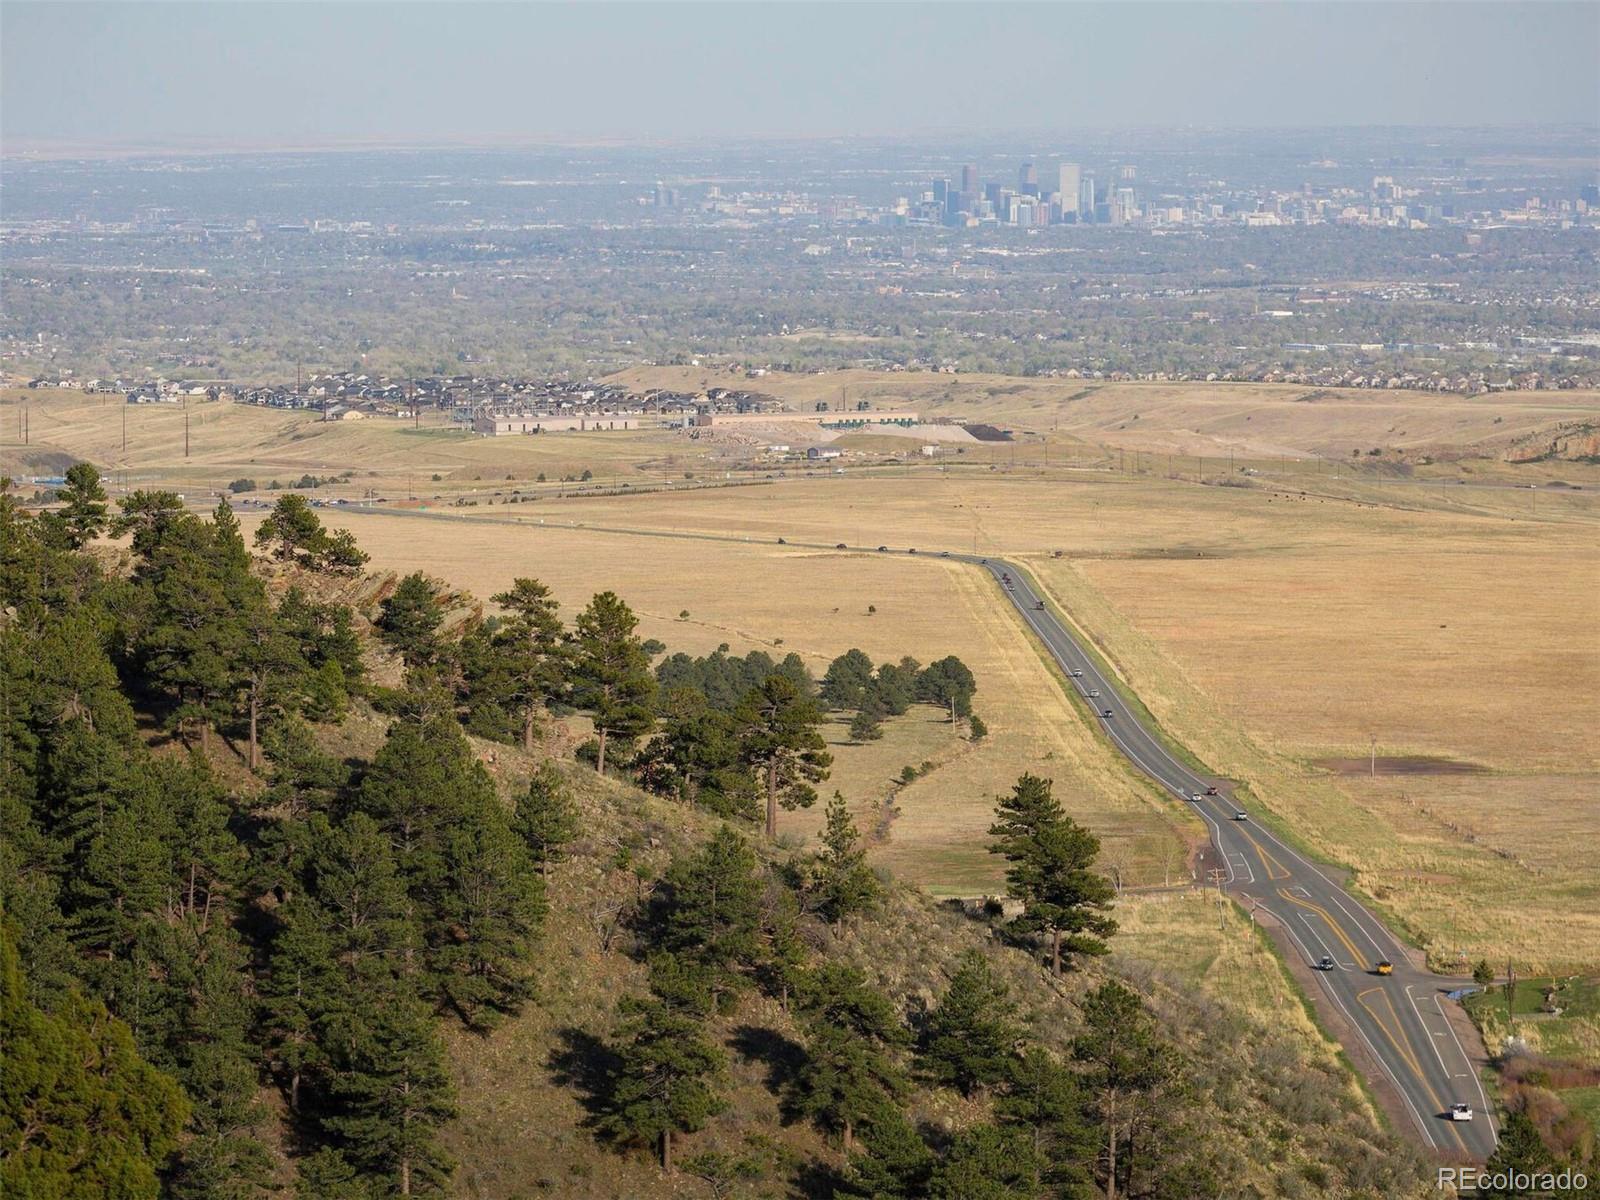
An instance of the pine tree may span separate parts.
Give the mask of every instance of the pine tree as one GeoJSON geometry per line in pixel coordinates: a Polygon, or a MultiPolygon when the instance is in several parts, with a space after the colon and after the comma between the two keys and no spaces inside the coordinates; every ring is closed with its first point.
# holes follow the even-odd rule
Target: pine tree
{"type": "Polygon", "coordinates": [[[120,515],[113,524],[113,531],[120,535],[131,534],[131,543],[134,554],[147,562],[159,547],[179,528],[197,520],[187,510],[182,498],[173,492],[137,490],[119,501],[120,515]]]}
{"type": "Polygon", "coordinates": [[[909,1041],[909,1035],[889,1001],[868,985],[862,971],[833,963],[820,967],[807,981],[802,997],[802,1024],[808,1034],[806,1059],[794,1077],[789,1096],[796,1109],[840,1131],[846,1158],[853,1152],[855,1127],[904,1090],[904,1075],[890,1052],[909,1041]]]}
{"type": "Polygon", "coordinates": [[[356,574],[369,560],[370,556],[359,547],[353,534],[349,530],[339,529],[331,532],[321,547],[319,565],[323,570],[338,574],[356,574]]]}
{"type": "MultiPolygon", "coordinates": [[[[1515,1109],[1507,1112],[1500,1129],[1496,1148],[1485,1165],[1485,1173],[1491,1177],[1500,1176],[1510,1179],[1516,1175],[1532,1175],[1551,1169],[1552,1157],[1541,1136],[1538,1127],[1524,1110],[1515,1109]]],[[[1478,1194],[1492,1197],[1524,1195],[1526,1190],[1513,1186],[1480,1188],[1478,1194]]]]}
{"type": "Polygon", "coordinates": [[[545,911],[543,880],[535,874],[526,845],[512,831],[507,814],[496,798],[488,797],[471,806],[460,823],[449,832],[444,854],[445,881],[432,922],[447,932],[430,946],[430,968],[438,979],[441,999],[474,1028],[489,1029],[503,1015],[516,1012],[532,990],[526,964],[545,911]]]}
{"type": "Polygon", "coordinates": [[[541,765],[531,778],[528,789],[518,801],[512,827],[527,848],[530,859],[538,867],[542,878],[548,879],[550,866],[563,860],[568,846],[579,834],[579,815],[565,784],[553,763],[547,761],[541,765]]]}
{"type": "Polygon", "coordinates": [[[147,614],[137,648],[146,673],[172,698],[171,717],[180,726],[198,722],[202,749],[210,747],[211,729],[226,713],[242,636],[234,615],[226,565],[211,524],[191,520],[174,525],[135,578],[147,592],[147,614]]]}
{"type": "Polygon", "coordinates": [[[932,1172],[928,1195],[934,1200],[1031,1200],[1044,1195],[1040,1165],[1026,1137],[1019,1132],[989,1124],[979,1124],[958,1133],[942,1160],[932,1172]]]}
{"type": "Polygon", "coordinates": [[[869,657],[859,649],[852,648],[831,663],[821,683],[820,699],[831,708],[838,710],[854,710],[861,706],[873,673],[873,665],[869,657]]]}
{"type": "Polygon", "coordinates": [[[917,675],[915,687],[916,698],[922,702],[936,704],[948,711],[953,721],[971,715],[971,699],[976,690],[976,681],[969,668],[956,656],[948,656],[930,664],[917,675]]]}
{"type": "Polygon", "coordinates": [[[868,695],[863,701],[860,709],[852,720],[848,728],[848,734],[852,741],[860,743],[882,739],[883,734],[882,726],[886,713],[882,706],[874,696],[868,695]]]}
{"type": "Polygon", "coordinates": [[[682,955],[705,966],[711,972],[711,991],[720,999],[742,982],[745,973],[759,962],[761,909],[763,887],[755,854],[740,836],[724,825],[694,856],[673,862],[666,873],[656,901],[656,946],[665,953],[682,955]]]}
{"type": "Polygon", "coordinates": [[[508,611],[506,619],[492,640],[509,680],[506,695],[520,715],[523,750],[532,752],[539,717],[548,699],[558,693],[563,683],[563,629],[558,613],[559,605],[551,596],[549,588],[538,580],[518,577],[510,589],[491,598],[508,611]]]}
{"type": "Polygon", "coordinates": [[[733,715],[741,762],[765,793],[767,837],[776,837],[777,810],[809,807],[816,801],[816,790],[809,785],[825,778],[833,760],[818,729],[822,720],[821,708],[783,675],[773,675],[747,694],[733,715]]]}
{"type": "Polygon", "coordinates": [[[813,888],[820,913],[830,924],[837,924],[850,916],[870,909],[879,899],[882,888],[866,861],[866,850],[841,794],[836,791],[827,808],[825,829],[822,838],[822,848],[816,859],[816,872],[813,888]]]}
{"type": "Polygon", "coordinates": [[[64,503],[59,515],[67,531],[67,541],[70,549],[78,549],[104,532],[109,524],[107,496],[97,469],[89,463],[79,462],[68,468],[60,495],[64,503]]]}
{"type": "Polygon", "coordinates": [[[1063,954],[1099,955],[1108,952],[1103,939],[1115,932],[1116,922],[1104,914],[1115,893],[1109,881],[1091,869],[1099,853],[1099,839],[1065,815],[1051,793],[1051,781],[1026,773],[997,807],[997,820],[989,832],[997,841],[989,849],[1009,860],[1007,879],[1011,894],[1023,902],[1024,912],[1012,922],[1012,928],[1021,933],[1044,932],[1050,937],[1052,974],[1060,975],[1063,954]]]}
{"type": "Polygon", "coordinates": [[[921,1062],[927,1073],[939,1083],[959,1088],[967,1097],[1006,1079],[1021,1030],[1015,1022],[1016,1006],[1005,983],[995,976],[986,958],[976,950],[966,952],[945,993],[930,1015],[922,1037],[921,1062]]]}
{"type": "Polygon", "coordinates": [[[611,1081],[608,1109],[600,1124],[602,1129],[620,1141],[657,1145],[662,1169],[670,1173],[674,1168],[673,1150],[675,1134],[696,1131],[727,1105],[714,1088],[724,1069],[724,1055],[706,1036],[703,1016],[658,998],[629,999],[618,1007],[623,1019],[612,1042],[619,1062],[611,1081]]]}
{"type": "Polygon", "coordinates": [[[648,789],[727,818],[754,818],[760,806],[752,780],[741,767],[732,716],[712,706],[702,692],[691,687],[674,686],[658,696],[664,714],[661,730],[643,747],[635,763],[638,781],[648,789]]]}
{"type": "Polygon", "coordinates": [[[1076,1075],[1044,1048],[1032,1045],[1009,1063],[1009,1085],[996,1101],[996,1112],[1003,1122],[1026,1132],[1036,1156],[1044,1166],[1045,1179],[1063,1197],[1088,1193],[1093,1187],[1092,1166],[1096,1157],[1096,1135],[1083,1117],[1088,1103],[1076,1075]]]}
{"type": "Polygon", "coordinates": [[[365,1175],[377,1177],[389,1191],[402,1196],[444,1195],[454,1164],[438,1140],[439,1129],[455,1115],[454,1093],[429,1005],[412,991],[405,979],[391,979],[385,984],[372,980],[350,995],[351,1007],[329,1022],[330,1071],[325,1112],[319,1123],[334,1138],[341,1153],[365,1175]]]}
{"type": "Polygon", "coordinates": [[[380,603],[380,613],[376,623],[381,639],[400,654],[408,666],[423,666],[436,662],[441,649],[438,632],[443,622],[444,613],[435,588],[422,573],[416,572],[402,579],[392,594],[380,603]]]}
{"type": "Polygon", "coordinates": [[[302,558],[313,563],[325,550],[327,537],[320,520],[304,496],[297,493],[287,493],[279,497],[272,511],[257,529],[255,540],[256,546],[269,549],[278,560],[293,561],[302,558]]]}
{"type": "Polygon", "coordinates": [[[885,1100],[876,1105],[863,1117],[858,1131],[861,1135],[856,1154],[850,1156],[842,1184],[845,1194],[866,1197],[872,1200],[919,1200],[926,1195],[935,1162],[934,1154],[898,1106],[885,1100]]]}
{"type": "Polygon", "coordinates": [[[1117,981],[1108,981],[1090,993],[1083,1004],[1084,1029],[1073,1041],[1073,1056],[1087,1067],[1086,1084],[1093,1095],[1103,1131],[1106,1158],[1107,1200],[1115,1200],[1119,1179],[1118,1153],[1136,1101],[1154,1094],[1177,1076],[1177,1062],[1136,994],[1117,981]]]}
{"type": "Polygon", "coordinates": [[[610,591],[596,594],[576,621],[574,633],[573,702],[593,714],[599,749],[596,768],[603,776],[608,742],[613,737],[631,739],[650,729],[655,720],[649,705],[656,687],[643,646],[636,634],[637,619],[627,605],[610,591]]]}
{"type": "Polygon", "coordinates": [[[176,1082],[140,1058],[126,1024],[110,1017],[102,1005],[73,992],[58,998],[58,1012],[46,1013],[29,1000],[11,931],[0,922],[0,1045],[4,1051],[4,1069],[0,1071],[0,1194],[18,1197],[117,1197],[123,1200],[154,1200],[160,1193],[158,1175],[178,1144],[190,1108],[176,1082]]]}

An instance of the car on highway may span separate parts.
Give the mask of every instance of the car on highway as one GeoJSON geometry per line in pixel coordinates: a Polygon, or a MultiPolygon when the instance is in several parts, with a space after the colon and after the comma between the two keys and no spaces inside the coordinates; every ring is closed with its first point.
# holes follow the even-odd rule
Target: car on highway
{"type": "Polygon", "coordinates": [[[940,558],[949,558],[951,553],[947,551],[940,552],[940,558]]]}
{"type": "Polygon", "coordinates": [[[1203,801],[1204,797],[1199,793],[1194,793],[1188,798],[1193,802],[1198,803],[1203,801]]]}
{"type": "Polygon", "coordinates": [[[1393,974],[1393,965],[1391,961],[1387,960],[1379,960],[1375,966],[1375,974],[1382,976],[1388,976],[1393,974]]]}
{"type": "Polygon", "coordinates": [[[1247,814],[1242,810],[1236,810],[1233,815],[1233,820],[1242,822],[1247,820],[1247,814]]]}
{"type": "Polygon", "coordinates": [[[1108,708],[1100,710],[1100,714],[1102,718],[1109,718],[1113,717],[1113,710],[1108,708]]]}
{"type": "Polygon", "coordinates": [[[1214,796],[1218,795],[1218,788],[1214,785],[1206,787],[1205,794],[1208,796],[1214,796]]]}
{"type": "Polygon", "coordinates": [[[913,555],[917,554],[916,548],[909,548],[906,553],[913,555]]]}
{"type": "Polygon", "coordinates": [[[1097,689],[1090,689],[1087,694],[1091,698],[1098,698],[1102,693],[1097,689]]]}
{"type": "Polygon", "coordinates": [[[876,549],[880,552],[887,552],[888,549],[886,545],[881,545],[876,549]]]}
{"type": "Polygon", "coordinates": [[[1334,959],[1329,955],[1324,955],[1317,961],[1317,969],[1323,971],[1330,971],[1334,969],[1335,965],[1334,959]]]}
{"type": "Polygon", "coordinates": [[[1035,602],[1035,609],[1042,612],[1045,608],[1045,603],[1042,599],[1035,602]]]}
{"type": "Polygon", "coordinates": [[[838,543],[835,547],[836,550],[844,550],[848,548],[846,543],[838,543]]]}
{"type": "Polygon", "coordinates": [[[787,543],[785,538],[781,536],[777,538],[777,544],[782,545],[786,545],[787,543]]]}
{"type": "Polygon", "coordinates": [[[1072,678],[1081,678],[1084,672],[1080,669],[1072,669],[1069,673],[1072,678]]]}
{"type": "Polygon", "coordinates": [[[1464,1102],[1458,1102],[1451,1105],[1449,1112],[1449,1119],[1453,1121],[1473,1121],[1474,1114],[1471,1105],[1464,1102]]]}

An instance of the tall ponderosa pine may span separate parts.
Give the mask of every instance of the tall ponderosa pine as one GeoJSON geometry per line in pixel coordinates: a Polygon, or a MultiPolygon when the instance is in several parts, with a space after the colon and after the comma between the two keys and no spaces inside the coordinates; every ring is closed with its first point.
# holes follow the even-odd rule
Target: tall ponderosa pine
{"type": "Polygon", "coordinates": [[[1119,1151],[1134,1115],[1134,1108],[1142,1099],[1152,1096],[1176,1077],[1178,1064],[1171,1048],[1163,1041],[1151,1017],[1136,994],[1117,981],[1108,981],[1090,993],[1083,1004],[1085,1026],[1073,1043],[1074,1057],[1088,1068],[1084,1082],[1092,1094],[1102,1127],[1105,1150],[1107,1200],[1115,1200],[1119,1181],[1119,1151]]]}
{"type": "Polygon", "coordinates": [[[1032,1045],[1008,1063],[1009,1083],[996,1100],[996,1113],[1005,1124],[1026,1132],[1038,1161],[1042,1162],[1045,1179],[1062,1197],[1089,1194],[1094,1190],[1093,1169],[1099,1141],[1086,1116],[1088,1103],[1077,1074],[1042,1047],[1032,1045]]]}
{"type": "Polygon", "coordinates": [[[956,656],[948,656],[930,664],[918,674],[915,689],[917,700],[942,706],[950,713],[952,720],[969,716],[971,712],[971,699],[976,690],[976,681],[970,669],[956,656]]]}
{"type": "Polygon", "coordinates": [[[1101,955],[1107,950],[1103,939],[1116,931],[1116,922],[1105,914],[1115,893],[1109,880],[1092,869],[1100,848],[1096,836],[1066,816],[1051,792],[1051,781],[1026,773],[997,807],[997,820],[989,832],[996,840],[989,850],[1005,857],[1010,864],[1007,880],[1011,895],[1023,901],[1024,912],[1012,922],[1012,928],[1022,933],[1045,932],[1050,938],[1052,974],[1060,974],[1063,954],[1101,955]]]}
{"type": "Polygon", "coordinates": [[[430,1005],[410,991],[408,979],[391,979],[386,986],[369,986],[335,1025],[328,1039],[331,1053],[328,1093],[330,1108],[320,1123],[335,1139],[340,1152],[366,1176],[381,1181],[382,1189],[401,1196],[444,1196],[454,1163],[437,1138],[440,1128],[456,1115],[454,1092],[430,1005]]]}
{"type": "Polygon", "coordinates": [[[504,698],[520,716],[522,745],[525,751],[532,751],[539,718],[548,700],[563,688],[563,627],[558,614],[559,607],[547,586],[535,579],[518,577],[510,589],[491,598],[508,612],[491,641],[505,675],[504,698]]]}
{"type": "Polygon", "coordinates": [[[841,794],[837,790],[828,805],[821,849],[816,858],[811,888],[820,914],[831,924],[836,924],[855,914],[870,909],[879,899],[883,889],[866,861],[866,850],[841,794]]]}
{"type": "Polygon", "coordinates": [[[219,545],[214,526],[189,516],[174,522],[137,573],[136,581],[147,593],[146,613],[136,649],[149,679],[166,692],[171,701],[170,718],[180,729],[199,724],[202,748],[208,748],[211,729],[231,713],[231,693],[243,635],[235,615],[227,550],[219,545]]]}
{"type": "Polygon", "coordinates": [[[632,739],[651,728],[655,720],[650,705],[656,687],[643,644],[636,634],[637,620],[629,607],[612,592],[597,593],[575,622],[573,650],[573,703],[592,713],[598,742],[597,770],[604,775],[608,741],[614,737],[632,739]]]}
{"type": "Polygon", "coordinates": [[[603,1130],[621,1141],[656,1145],[663,1170],[673,1171],[674,1135],[700,1129],[709,1118],[727,1107],[714,1086],[725,1067],[724,1055],[706,1035],[704,1014],[657,997],[645,999],[625,999],[618,1008],[623,1019],[612,1041],[618,1064],[611,1079],[607,1110],[600,1123],[603,1130]]]}
{"type": "Polygon", "coordinates": [[[517,802],[512,827],[527,849],[530,861],[538,867],[541,877],[548,879],[550,866],[563,860],[568,845],[577,838],[580,829],[578,811],[560,774],[551,762],[544,762],[530,779],[528,788],[517,802]]]}
{"type": "Polygon", "coordinates": [[[976,950],[964,954],[947,990],[929,1016],[921,1041],[921,1063],[930,1076],[940,1083],[956,1087],[969,1096],[1006,1079],[1021,1031],[1016,1021],[1017,1004],[1010,998],[1009,989],[994,973],[987,959],[976,950]]]}
{"type": "Polygon", "coordinates": [[[512,831],[510,817],[496,797],[478,799],[464,821],[448,832],[444,850],[445,883],[432,922],[446,932],[430,945],[430,968],[438,981],[439,996],[471,1026],[481,1029],[491,1027],[504,1015],[515,1012],[532,991],[526,962],[545,913],[544,880],[535,872],[528,848],[512,831]]]}
{"type": "Polygon", "coordinates": [[[376,623],[380,638],[402,656],[407,665],[412,667],[428,665],[436,660],[440,652],[439,631],[444,619],[444,612],[436,589],[420,571],[403,577],[392,594],[381,601],[379,616],[376,623]]]}
{"type": "Polygon", "coordinates": [[[695,855],[675,861],[666,873],[656,901],[656,948],[668,954],[680,955],[705,967],[711,992],[720,999],[738,985],[759,960],[761,952],[761,908],[764,889],[756,856],[742,837],[724,825],[695,855]]]}
{"type": "Polygon", "coordinates": [[[120,535],[130,535],[133,553],[146,561],[177,526],[192,518],[181,496],[169,491],[138,490],[119,500],[120,515],[113,524],[114,531],[120,535]]]}
{"type": "Polygon", "coordinates": [[[89,463],[79,462],[68,468],[60,495],[64,503],[59,515],[67,533],[67,543],[73,550],[81,547],[105,531],[109,522],[107,496],[97,469],[89,463]]]}
{"type": "Polygon", "coordinates": [[[1040,1161],[1023,1131],[980,1123],[959,1132],[931,1174],[928,1193],[930,1200],[1036,1200],[1046,1195],[1040,1161]]]}
{"type": "Polygon", "coordinates": [[[815,1118],[826,1127],[840,1131],[846,1157],[853,1152],[855,1127],[902,1093],[906,1081],[892,1051],[910,1041],[908,1032],[890,1002],[868,984],[862,971],[836,963],[821,966],[805,984],[801,994],[801,1023],[807,1034],[806,1058],[793,1079],[789,1099],[797,1110],[815,1118]]]}
{"type": "Polygon", "coordinates": [[[733,715],[741,761],[765,796],[766,808],[765,828],[768,837],[776,837],[777,809],[795,810],[815,804],[816,790],[810,785],[825,778],[833,760],[819,731],[823,715],[818,703],[802,692],[790,678],[775,674],[746,695],[733,715]]]}

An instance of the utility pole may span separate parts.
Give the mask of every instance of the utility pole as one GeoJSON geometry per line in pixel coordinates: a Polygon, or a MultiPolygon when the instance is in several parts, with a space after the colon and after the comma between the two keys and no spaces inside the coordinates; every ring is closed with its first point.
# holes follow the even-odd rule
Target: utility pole
{"type": "Polygon", "coordinates": [[[184,423],[184,457],[187,459],[190,455],[190,427],[189,406],[186,398],[183,403],[184,423]]]}
{"type": "Polygon", "coordinates": [[[125,402],[122,406],[122,453],[126,456],[127,448],[127,410],[128,406],[125,402]]]}
{"type": "Polygon", "coordinates": [[[1375,778],[1376,774],[1376,754],[1377,738],[1375,734],[1371,736],[1370,759],[1370,775],[1375,778]]]}

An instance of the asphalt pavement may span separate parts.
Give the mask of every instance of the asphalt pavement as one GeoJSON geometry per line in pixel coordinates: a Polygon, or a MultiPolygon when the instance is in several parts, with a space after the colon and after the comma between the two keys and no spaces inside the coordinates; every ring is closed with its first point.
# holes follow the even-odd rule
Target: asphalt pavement
{"type": "Polygon", "coordinates": [[[1406,952],[1382,922],[1319,868],[1229,799],[1229,782],[1201,774],[1171,753],[1141,715],[1128,707],[1093,657],[1089,656],[1021,570],[1000,558],[959,557],[987,568],[1088,707],[1108,738],[1134,766],[1181,802],[1192,807],[1209,827],[1215,856],[1214,877],[1200,882],[1220,886],[1250,910],[1270,914],[1276,922],[1262,922],[1283,948],[1315,970],[1322,990],[1312,999],[1342,1016],[1341,1027],[1353,1029],[1394,1087],[1425,1144],[1445,1155],[1485,1159],[1495,1147],[1495,1129],[1482,1084],[1445,1012],[1446,995],[1464,982],[1416,970],[1406,952]],[[1449,1109],[1460,1101],[1473,1109],[1471,1121],[1450,1120],[1449,1109]],[[1392,974],[1377,974],[1379,961],[1392,963],[1392,974]]]}

